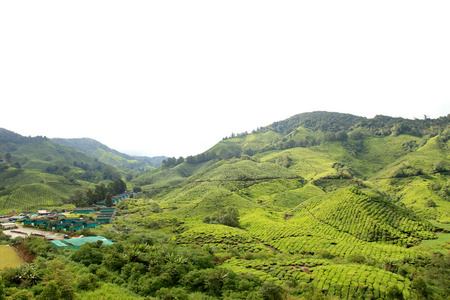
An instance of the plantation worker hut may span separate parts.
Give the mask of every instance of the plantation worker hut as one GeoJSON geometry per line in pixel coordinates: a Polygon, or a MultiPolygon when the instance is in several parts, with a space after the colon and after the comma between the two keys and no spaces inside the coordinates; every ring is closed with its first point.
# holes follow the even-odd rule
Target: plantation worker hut
{"type": "Polygon", "coordinates": [[[57,221],[58,220],[66,218],[66,216],[62,214],[57,213],[57,214],[48,215],[47,218],[50,219],[57,221]]]}
{"type": "Polygon", "coordinates": [[[22,225],[25,225],[34,226],[33,223],[35,219],[30,219],[28,220],[23,220],[22,225]]]}
{"type": "Polygon", "coordinates": [[[96,208],[94,207],[87,207],[83,208],[77,208],[73,209],[73,213],[76,214],[85,214],[92,213],[96,211],[96,208]]]}
{"type": "Polygon", "coordinates": [[[54,230],[66,230],[72,225],[69,223],[61,223],[59,224],[54,224],[53,227],[54,230]]]}
{"type": "Polygon", "coordinates": [[[84,228],[83,224],[73,224],[69,226],[66,230],[68,231],[72,231],[72,232],[80,230],[84,228]]]}
{"type": "Polygon", "coordinates": [[[112,217],[110,216],[97,216],[96,221],[102,224],[105,223],[110,223],[112,217]]]}
{"type": "Polygon", "coordinates": [[[65,224],[72,224],[70,223],[74,222],[78,220],[78,218],[64,218],[66,219],[62,219],[61,218],[60,223],[65,224]]]}
{"type": "Polygon", "coordinates": [[[13,216],[8,219],[12,222],[15,222],[23,219],[27,219],[29,217],[23,216],[13,216]]]}
{"type": "Polygon", "coordinates": [[[42,216],[45,215],[49,215],[51,212],[47,210],[37,210],[37,214],[42,216]]]}
{"type": "Polygon", "coordinates": [[[115,213],[98,213],[97,216],[105,217],[109,217],[112,218],[114,214],[115,213]]]}
{"type": "Polygon", "coordinates": [[[99,226],[99,222],[95,221],[91,221],[89,222],[85,224],[84,223],[84,228],[94,228],[99,226]]]}
{"type": "Polygon", "coordinates": [[[17,225],[14,223],[1,223],[0,226],[1,224],[1,229],[4,230],[13,229],[17,228],[17,225]]]}
{"type": "Polygon", "coordinates": [[[21,223],[24,225],[38,226],[49,227],[49,224],[51,220],[47,219],[31,219],[29,220],[25,220],[21,223]]]}

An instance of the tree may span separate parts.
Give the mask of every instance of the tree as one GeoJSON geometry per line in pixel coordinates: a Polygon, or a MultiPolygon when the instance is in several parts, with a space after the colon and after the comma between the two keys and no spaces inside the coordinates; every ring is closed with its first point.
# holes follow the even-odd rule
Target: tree
{"type": "Polygon", "coordinates": [[[125,182],[121,179],[117,179],[112,182],[112,189],[113,190],[109,191],[115,195],[121,194],[125,192],[127,187],[125,182]]]}
{"type": "Polygon", "coordinates": [[[348,136],[346,132],[344,131],[339,131],[336,135],[336,139],[340,141],[346,141],[348,140],[348,136]]]}
{"type": "Polygon", "coordinates": [[[6,299],[5,298],[4,286],[3,281],[1,275],[0,278],[0,300],[6,299]]]}
{"type": "Polygon", "coordinates": [[[76,189],[70,194],[68,199],[68,203],[73,204],[77,207],[84,207],[88,206],[91,202],[91,200],[87,195],[86,191],[82,189],[76,189]]]}
{"type": "Polygon", "coordinates": [[[7,154],[6,152],[5,158],[8,163],[11,163],[12,161],[12,155],[8,152],[7,154]]]}
{"type": "Polygon", "coordinates": [[[357,131],[353,131],[349,133],[349,138],[353,140],[359,140],[363,138],[364,136],[361,132],[357,131]]]}
{"type": "Polygon", "coordinates": [[[107,190],[105,185],[102,183],[100,184],[95,186],[95,188],[94,193],[96,202],[104,200],[106,195],[107,190]]]}
{"type": "Polygon", "coordinates": [[[437,207],[437,204],[431,199],[429,199],[426,204],[427,207],[437,207]]]}
{"type": "Polygon", "coordinates": [[[36,299],[41,300],[39,299],[46,300],[57,300],[61,299],[61,292],[58,288],[58,286],[55,281],[51,280],[52,281],[49,281],[45,288],[44,288],[42,292],[36,299]]]}
{"type": "Polygon", "coordinates": [[[226,207],[219,211],[220,212],[216,212],[210,217],[205,217],[203,221],[203,222],[208,223],[216,223],[228,226],[235,227],[239,227],[239,213],[237,209],[233,207],[226,207]]]}
{"type": "Polygon", "coordinates": [[[117,171],[111,166],[105,165],[102,171],[103,177],[103,179],[107,180],[111,180],[113,181],[117,179],[120,179],[121,177],[120,173],[117,171]]]}
{"type": "Polygon", "coordinates": [[[75,262],[79,262],[85,265],[86,266],[88,266],[92,264],[101,264],[103,257],[104,249],[99,248],[102,246],[99,246],[94,243],[85,243],[78,249],[73,252],[71,257],[75,262]]]}
{"type": "Polygon", "coordinates": [[[105,198],[105,205],[108,207],[112,207],[113,203],[112,198],[112,194],[109,192],[107,192],[105,198]]]}
{"type": "Polygon", "coordinates": [[[284,292],[282,287],[277,285],[272,282],[268,281],[270,282],[265,282],[262,286],[260,290],[261,295],[262,293],[263,299],[271,300],[274,300],[283,299],[283,296],[284,292]]]}
{"type": "Polygon", "coordinates": [[[325,138],[326,141],[335,141],[336,139],[336,134],[332,132],[328,132],[330,133],[326,133],[325,138]]]}

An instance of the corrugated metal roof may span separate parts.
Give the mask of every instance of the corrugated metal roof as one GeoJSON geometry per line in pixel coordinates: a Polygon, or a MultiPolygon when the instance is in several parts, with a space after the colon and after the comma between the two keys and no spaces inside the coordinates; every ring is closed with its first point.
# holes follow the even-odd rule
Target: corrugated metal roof
{"type": "Polygon", "coordinates": [[[111,245],[114,243],[104,237],[100,236],[90,236],[92,237],[88,237],[69,239],[64,241],[66,244],[70,244],[74,246],[81,246],[86,243],[91,242],[89,243],[94,243],[100,240],[102,241],[104,245],[111,245]]]}
{"type": "Polygon", "coordinates": [[[49,243],[52,244],[58,247],[66,247],[68,246],[64,243],[58,240],[54,240],[49,243]]]}

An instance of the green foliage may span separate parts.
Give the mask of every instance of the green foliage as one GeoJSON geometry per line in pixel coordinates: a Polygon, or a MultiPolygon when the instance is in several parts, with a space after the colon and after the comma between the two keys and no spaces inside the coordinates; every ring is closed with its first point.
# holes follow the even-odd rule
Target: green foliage
{"type": "Polygon", "coordinates": [[[36,237],[27,237],[24,241],[25,246],[31,253],[45,257],[51,254],[52,250],[52,248],[50,244],[46,241],[40,238],[36,237]]]}
{"type": "Polygon", "coordinates": [[[62,294],[58,287],[57,283],[56,282],[52,280],[53,281],[48,282],[42,292],[36,299],[41,300],[57,300],[61,299],[62,294]]]}
{"type": "Polygon", "coordinates": [[[0,275],[0,300],[4,300],[5,298],[5,289],[4,291],[5,287],[4,286],[2,277],[0,275]]]}
{"type": "MultiPolygon", "coordinates": [[[[448,178],[448,117],[432,120],[406,120],[381,116],[370,119],[335,113],[317,112],[295,116],[249,133],[233,134],[204,153],[184,159],[166,158],[163,167],[133,179],[130,172],[127,178],[130,185],[141,189],[138,197],[120,203],[114,224],[93,229],[92,233],[110,237],[118,243],[113,246],[87,244],[77,250],[57,252],[46,248],[45,242],[25,241],[39,257],[34,264],[38,275],[33,282],[26,270],[6,269],[1,271],[5,288],[18,295],[21,291],[32,290],[36,296],[43,293],[51,281],[56,282],[63,299],[96,299],[157,297],[163,299],[248,299],[445,299],[449,297],[448,235],[446,225],[438,226],[450,221],[450,186],[448,178]],[[430,253],[437,249],[444,254],[430,253]],[[27,274],[24,281],[18,274],[27,274]]],[[[1,153],[11,152],[11,162],[23,165],[21,170],[10,165],[0,170],[0,200],[17,198],[21,190],[52,188],[43,197],[51,199],[50,192],[58,191],[61,203],[73,189],[81,189],[70,196],[71,205],[86,206],[104,199],[107,193],[127,186],[120,180],[108,181],[97,185],[81,183],[78,174],[92,174],[91,181],[122,175],[98,162],[85,162],[79,157],[70,165],[60,162],[56,153],[64,149],[49,145],[45,139],[38,142],[45,150],[25,160],[25,150],[31,150],[30,143],[24,140],[17,143],[15,151],[0,144],[1,153]],[[45,169],[59,175],[41,173],[45,169]]],[[[21,203],[11,201],[4,207],[8,209],[21,203]]]]}
{"type": "Polygon", "coordinates": [[[88,266],[92,264],[99,264],[102,262],[104,254],[103,247],[105,246],[98,246],[97,244],[93,243],[84,243],[80,248],[76,250],[72,253],[71,257],[73,261],[82,263],[86,266],[88,266]]]}
{"type": "Polygon", "coordinates": [[[233,227],[239,227],[239,212],[236,208],[232,207],[226,207],[221,210],[217,212],[216,212],[210,217],[205,217],[204,222],[207,223],[213,223],[220,224],[233,227]]]}
{"type": "Polygon", "coordinates": [[[81,290],[95,290],[99,285],[99,281],[97,276],[93,274],[89,273],[90,274],[85,274],[80,276],[77,280],[76,283],[76,287],[81,290]]]}
{"type": "Polygon", "coordinates": [[[164,287],[157,291],[156,295],[159,299],[166,300],[187,300],[188,298],[188,293],[184,290],[186,289],[174,287],[175,288],[164,288],[164,287]]]}
{"type": "Polygon", "coordinates": [[[270,282],[265,282],[261,287],[260,291],[259,291],[265,300],[279,300],[284,298],[284,292],[281,286],[279,286],[269,281],[270,282]]]}

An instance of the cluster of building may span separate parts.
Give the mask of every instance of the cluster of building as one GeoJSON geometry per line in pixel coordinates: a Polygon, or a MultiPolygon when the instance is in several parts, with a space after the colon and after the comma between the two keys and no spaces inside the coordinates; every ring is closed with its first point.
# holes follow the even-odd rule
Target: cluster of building
{"type": "Polygon", "coordinates": [[[95,221],[88,218],[69,218],[62,214],[53,215],[49,215],[45,217],[37,218],[29,218],[21,220],[23,225],[26,226],[36,227],[49,228],[53,230],[76,231],[80,230],[84,228],[94,228],[102,224],[110,223],[113,217],[115,212],[115,208],[104,207],[100,207],[98,211],[96,207],[92,207],[88,208],[78,208],[73,210],[72,213],[77,214],[88,214],[95,213],[95,221]]]}
{"type": "MultiPolygon", "coordinates": [[[[106,207],[105,201],[96,203],[93,207],[77,208],[72,210],[72,214],[83,215],[91,215],[87,218],[69,218],[64,214],[69,212],[68,210],[58,211],[38,210],[35,212],[23,212],[18,215],[13,211],[12,215],[4,216],[0,216],[0,225],[2,230],[13,229],[17,227],[15,222],[21,222],[24,226],[44,228],[48,228],[53,230],[76,231],[86,228],[94,228],[102,224],[109,224],[115,213],[115,207],[106,207]]],[[[112,198],[114,205],[123,199],[130,197],[131,192],[126,192],[112,198]]]]}

